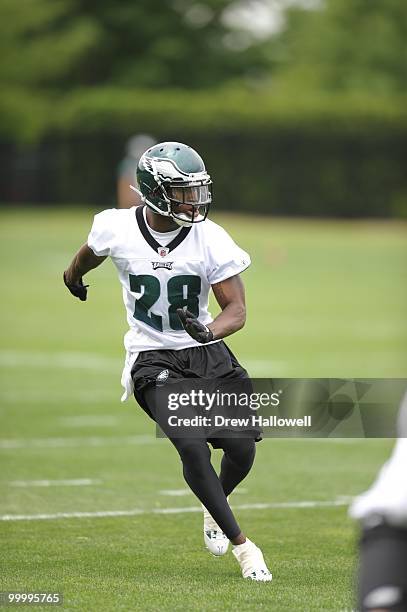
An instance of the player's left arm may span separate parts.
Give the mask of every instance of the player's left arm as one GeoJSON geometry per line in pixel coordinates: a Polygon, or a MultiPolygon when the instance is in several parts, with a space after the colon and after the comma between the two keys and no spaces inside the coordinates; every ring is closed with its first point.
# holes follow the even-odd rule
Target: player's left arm
{"type": "Polygon", "coordinates": [[[181,320],[185,330],[197,341],[204,344],[208,342],[226,337],[239,330],[244,326],[246,318],[245,296],[244,285],[239,275],[235,275],[211,286],[216,299],[221,309],[221,313],[207,326],[203,324],[191,313],[182,309],[177,310],[178,315],[181,320]]]}
{"type": "Polygon", "coordinates": [[[230,335],[242,328],[245,325],[246,319],[245,291],[243,282],[239,274],[238,274],[211,286],[216,299],[221,309],[220,313],[208,327],[213,332],[213,339],[219,339],[230,335]]]}

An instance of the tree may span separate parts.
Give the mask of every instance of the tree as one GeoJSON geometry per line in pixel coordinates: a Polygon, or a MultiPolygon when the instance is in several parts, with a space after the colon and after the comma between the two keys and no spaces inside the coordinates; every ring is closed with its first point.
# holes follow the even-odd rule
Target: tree
{"type": "Polygon", "coordinates": [[[199,0],[199,4],[183,0],[90,0],[2,0],[0,12],[0,79],[3,84],[35,88],[43,87],[64,91],[77,87],[103,85],[135,88],[183,88],[192,89],[214,87],[229,80],[240,78],[265,68],[267,61],[263,55],[260,43],[240,50],[227,45],[227,38],[230,28],[222,18],[224,10],[232,4],[232,0],[199,0]]]}
{"type": "Polygon", "coordinates": [[[3,86],[25,87],[29,88],[58,83],[73,69],[101,39],[101,32],[96,23],[84,15],[72,17],[73,4],[68,0],[22,0],[18,2],[11,0],[2,0],[0,12],[0,80],[3,86]]]}
{"type": "Polygon", "coordinates": [[[318,89],[332,91],[365,91],[376,94],[406,92],[407,85],[407,3],[403,0],[323,0],[319,10],[307,11],[298,8],[287,11],[287,24],[285,30],[273,45],[280,53],[281,61],[278,82],[300,90],[307,89],[318,89]]]}

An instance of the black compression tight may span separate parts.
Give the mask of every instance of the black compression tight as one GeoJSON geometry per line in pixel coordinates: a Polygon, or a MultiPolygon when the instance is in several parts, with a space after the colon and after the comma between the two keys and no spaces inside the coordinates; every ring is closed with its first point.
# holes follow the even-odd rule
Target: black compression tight
{"type": "Polygon", "coordinates": [[[241,531],[231,510],[226,498],[245,477],[249,472],[255,458],[255,443],[253,438],[225,438],[221,440],[217,439],[217,444],[224,450],[224,454],[221,465],[221,471],[218,478],[210,460],[211,452],[205,439],[197,439],[172,438],[171,441],[179,453],[183,466],[183,475],[190,488],[207,509],[216,522],[229,539],[236,538],[241,531]]]}
{"type": "Polygon", "coordinates": [[[227,497],[247,475],[252,467],[254,461],[256,449],[254,439],[250,438],[225,438],[221,440],[221,447],[224,452],[221,464],[221,469],[219,479],[222,485],[225,494],[227,497]]]}
{"type": "Polygon", "coordinates": [[[167,425],[167,414],[156,407],[156,397],[153,389],[147,389],[145,393],[145,400],[150,409],[149,415],[159,424],[179,453],[183,466],[183,475],[188,485],[229,539],[235,539],[241,532],[226,498],[247,475],[253,465],[255,454],[255,443],[253,438],[218,438],[213,442],[224,451],[219,478],[210,461],[211,453],[205,438],[172,438],[167,425]]]}

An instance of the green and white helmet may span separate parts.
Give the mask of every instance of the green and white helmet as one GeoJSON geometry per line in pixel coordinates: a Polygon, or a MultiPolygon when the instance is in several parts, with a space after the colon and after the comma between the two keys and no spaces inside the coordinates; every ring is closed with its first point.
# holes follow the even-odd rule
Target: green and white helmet
{"type": "Polygon", "coordinates": [[[178,224],[188,226],[206,219],[212,198],[211,191],[212,182],[202,159],[196,151],[187,145],[176,142],[163,142],[150,147],[140,158],[136,175],[139,189],[133,187],[139,194],[142,200],[151,210],[161,215],[173,218],[178,224]]]}

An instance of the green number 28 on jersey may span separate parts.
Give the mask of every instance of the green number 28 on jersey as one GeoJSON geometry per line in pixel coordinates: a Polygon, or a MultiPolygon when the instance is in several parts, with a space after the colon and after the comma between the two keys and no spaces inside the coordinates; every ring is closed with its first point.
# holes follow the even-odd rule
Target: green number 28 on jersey
{"type": "MultiPolygon", "coordinates": [[[[169,304],[168,312],[169,324],[172,330],[181,330],[183,327],[175,310],[185,307],[197,317],[199,316],[199,296],[201,289],[201,277],[193,275],[178,275],[169,279],[166,286],[166,291],[169,304]]],[[[148,274],[134,275],[130,274],[129,277],[131,291],[137,293],[143,292],[141,296],[135,302],[134,318],[142,322],[159,331],[163,331],[163,316],[149,312],[160,297],[161,289],[160,283],[157,277],[148,274]]]]}

